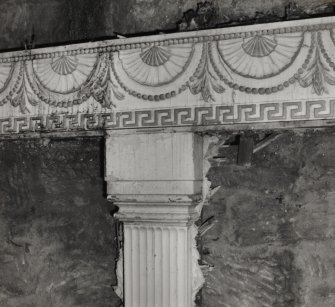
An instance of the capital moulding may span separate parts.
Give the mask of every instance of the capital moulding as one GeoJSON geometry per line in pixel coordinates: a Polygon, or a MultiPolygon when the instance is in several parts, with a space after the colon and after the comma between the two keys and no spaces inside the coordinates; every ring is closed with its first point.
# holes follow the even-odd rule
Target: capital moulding
{"type": "Polygon", "coordinates": [[[195,127],[250,124],[286,125],[293,122],[298,126],[306,126],[313,122],[324,124],[334,119],[335,79],[335,17],[320,18],[245,26],[120,39],[4,53],[0,54],[0,134],[107,129],[119,129],[157,127],[195,127]]]}

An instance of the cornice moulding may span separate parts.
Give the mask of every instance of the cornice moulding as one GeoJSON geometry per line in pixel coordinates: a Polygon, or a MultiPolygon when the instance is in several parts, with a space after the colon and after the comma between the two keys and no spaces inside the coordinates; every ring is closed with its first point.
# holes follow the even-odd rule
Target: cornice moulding
{"type": "Polygon", "coordinates": [[[136,44],[150,44],[154,43],[158,44],[182,44],[186,42],[199,42],[209,40],[217,40],[230,39],[242,36],[253,36],[259,34],[268,34],[289,33],[305,31],[313,31],[334,28],[335,22],[335,17],[326,17],[266,23],[228,27],[203,30],[181,32],[153,35],[140,36],[128,38],[112,39],[85,43],[81,43],[57,46],[32,49],[26,50],[0,53],[0,61],[8,60],[12,61],[29,60],[41,57],[45,58],[50,57],[59,52],[63,52],[69,55],[75,52],[79,54],[103,52],[123,50],[137,48],[136,44]]]}

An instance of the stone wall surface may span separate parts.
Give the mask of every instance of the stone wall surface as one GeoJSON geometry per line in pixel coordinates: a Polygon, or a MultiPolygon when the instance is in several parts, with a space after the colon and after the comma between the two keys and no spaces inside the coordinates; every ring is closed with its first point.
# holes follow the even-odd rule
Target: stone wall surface
{"type": "Polygon", "coordinates": [[[271,144],[254,154],[251,167],[236,165],[237,146],[220,147],[217,155],[210,160],[211,164],[208,177],[213,187],[220,187],[210,200],[210,205],[203,208],[204,220],[214,216],[218,223],[203,236],[203,259],[215,267],[208,274],[203,292],[203,307],[210,307],[328,307],[335,306],[335,246],[334,242],[335,230],[335,133],[333,129],[328,131],[285,132],[271,144]]]}
{"type": "Polygon", "coordinates": [[[121,303],[114,293],[111,285],[115,284],[114,261],[116,255],[114,222],[110,214],[110,209],[104,194],[103,167],[103,144],[101,139],[51,140],[0,141],[0,307],[56,307],[75,306],[98,307],[118,307],[121,303]]]}
{"type": "MultiPolygon", "coordinates": [[[[115,32],[123,34],[130,34],[163,30],[176,30],[184,14],[186,18],[186,23],[195,15],[202,15],[197,20],[200,27],[213,27],[219,25],[239,24],[248,20],[252,22],[281,20],[289,18],[301,18],[311,16],[315,14],[329,13],[333,12],[332,6],[333,0],[298,0],[294,1],[282,0],[265,1],[261,0],[246,1],[242,0],[217,0],[207,1],[208,5],[202,6],[202,10],[197,10],[197,0],[125,0],[119,1],[111,0],[2,0],[0,4],[0,20],[2,27],[0,35],[0,49],[22,48],[27,47],[95,39],[115,36],[115,32]]],[[[184,25],[181,29],[190,29],[184,25]]]]}

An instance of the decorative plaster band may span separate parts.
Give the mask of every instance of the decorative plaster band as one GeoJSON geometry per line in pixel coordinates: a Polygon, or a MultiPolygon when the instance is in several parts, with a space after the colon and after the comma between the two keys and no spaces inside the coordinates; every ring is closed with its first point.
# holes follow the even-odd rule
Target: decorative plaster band
{"type": "Polygon", "coordinates": [[[334,118],[335,76],[335,17],[323,18],[228,28],[142,37],[15,52],[0,55],[0,134],[43,131],[91,130],[101,128],[114,129],[169,126],[220,125],[237,123],[291,121],[334,118]]]}
{"type": "Polygon", "coordinates": [[[71,115],[65,114],[38,116],[26,116],[6,118],[0,119],[0,134],[5,134],[35,132],[54,132],[88,130],[107,129],[148,128],[186,126],[204,126],[227,125],[250,123],[261,123],[302,121],[326,119],[335,119],[335,99],[333,100],[323,100],[291,102],[237,105],[228,106],[218,105],[203,107],[196,107],[165,109],[133,111],[118,112],[114,113],[82,114],[71,115]]]}

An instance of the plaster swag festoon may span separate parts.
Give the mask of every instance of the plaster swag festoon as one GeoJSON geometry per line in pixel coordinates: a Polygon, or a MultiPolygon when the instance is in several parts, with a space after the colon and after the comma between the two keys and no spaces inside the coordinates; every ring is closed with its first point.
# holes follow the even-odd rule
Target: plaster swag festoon
{"type": "Polygon", "coordinates": [[[125,307],[193,307],[196,292],[202,287],[203,279],[199,267],[195,239],[197,230],[193,223],[198,219],[205,196],[203,154],[206,143],[199,131],[227,128],[237,129],[324,126],[335,124],[335,17],[313,19],[132,38],[6,53],[0,54],[0,133],[2,137],[28,135],[56,132],[106,130],[106,178],[109,196],[119,208],[117,216],[124,224],[123,266],[119,262],[120,282],[118,293],[123,295],[125,307]]]}

